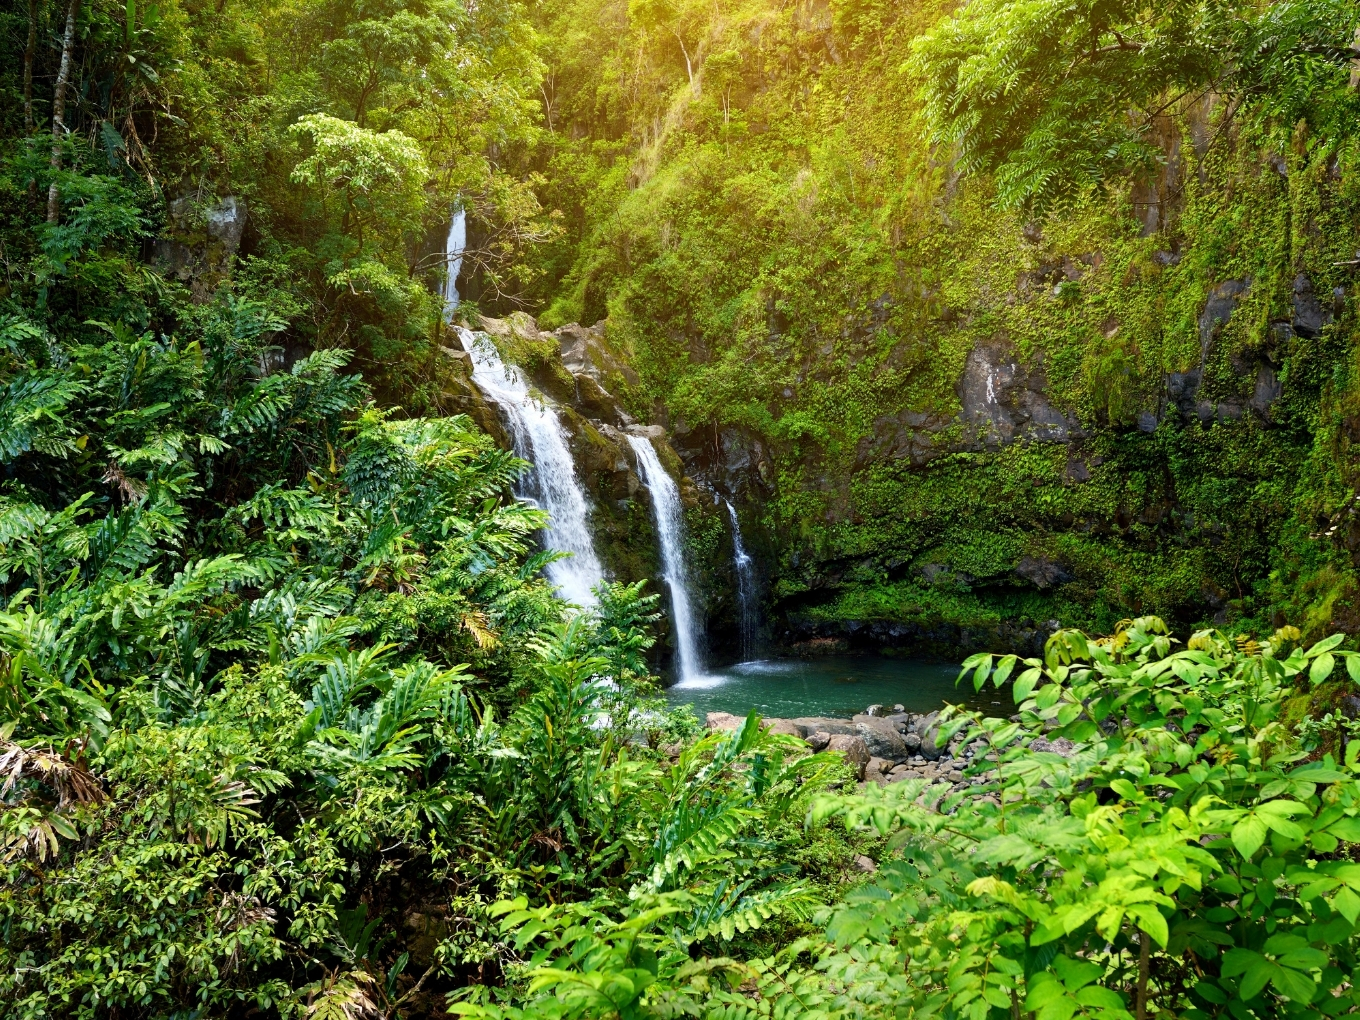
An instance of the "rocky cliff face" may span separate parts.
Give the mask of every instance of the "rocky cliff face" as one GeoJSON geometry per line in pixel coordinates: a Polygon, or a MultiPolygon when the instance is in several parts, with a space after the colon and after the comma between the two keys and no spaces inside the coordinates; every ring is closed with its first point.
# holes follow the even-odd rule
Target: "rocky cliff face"
{"type": "MultiPolygon", "coordinates": [[[[717,655],[736,651],[737,609],[731,539],[722,500],[735,504],[776,618],[771,635],[775,649],[807,652],[894,648],[951,655],[961,649],[1008,647],[1034,652],[1059,621],[1048,605],[1088,583],[1079,543],[1043,537],[988,549],[980,568],[951,555],[873,546],[856,555],[822,555],[768,512],[789,477],[788,445],[743,426],[691,426],[660,403],[645,407],[637,374],[602,324],[542,331],[527,314],[480,323],[562,410],[578,468],[594,507],[593,523],[602,560],[615,578],[656,577],[658,566],[649,508],[626,437],[630,432],[661,439],[667,465],[682,481],[697,602],[717,655]],[[1034,609],[985,620],[950,619],[946,613],[838,609],[830,614],[817,610],[834,591],[865,580],[910,587],[907,598],[991,589],[1039,596],[1034,609]],[[645,410],[655,422],[644,426],[637,418],[645,410]]],[[[1130,463],[1126,435],[1159,436],[1163,451],[1222,424],[1263,436],[1281,427],[1276,408],[1284,392],[1282,373],[1291,342],[1318,338],[1343,311],[1344,292],[1317,288],[1306,273],[1294,277],[1285,314],[1275,314],[1261,343],[1244,344],[1229,332],[1246,307],[1259,316],[1258,283],[1248,276],[1208,285],[1193,317],[1199,359],[1189,368],[1162,373],[1155,389],[1116,422],[1112,410],[1072,404],[1052,382],[1044,347],[1023,349],[1003,332],[974,341],[953,381],[953,407],[904,408],[878,417],[841,467],[807,458],[801,483],[829,494],[881,472],[926,483],[965,464],[982,465],[1038,457],[1054,469],[1064,492],[1125,483],[1130,463]]],[[[1108,542],[1142,543],[1147,550],[1201,525],[1170,485],[1135,510],[1126,499],[1088,498],[1089,512],[1050,515],[1043,528],[1108,542]]],[[[1020,273],[1018,288],[1055,288],[1082,279],[1087,269],[1081,259],[1020,273]]],[[[494,434],[503,434],[499,417],[463,375],[453,402],[494,434]]],[[[1224,612],[1230,592],[1208,580],[1183,596],[1200,617],[1224,612]]],[[[912,511],[890,503],[876,509],[888,517],[912,511]]]]}
{"type": "MultiPolygon", "coordinates": [[[[1262,331],[1252,323],[1237,329],[1233,320],[1281,304],[1258,297],[1251,276],[1208,285],[1192,321],[1199,344],[1197,363],[1180,371],[1168,371],[1117,421],[1111,411],[1071,405],[1050,382],[1042,346],[1026,355],[1003,333],[974,343],[954,383],[954,411],[910,408],[879,416],[855,448],[853,467],[839,471],[814,457],[805,459],[801,484],[827,492],[884,471],[900,479],[959,469],[960,456],[977,455],[976,465],[1036,456],[1058,469],[1064,490],[1127,488],[1130,470],[1147,471],[1149,456],[1175,456],[1190,461],[1222,449],[1229,433],[1210,433],[1218,424],[1254,439],[1258,451],[1291,441],[1270,435],[1299,425],[1279,418],[1286,359],[1299,342],[1316,342],[1345,311],[1345,289],[1319,288],[1305,272],[1292,280],[1287,302],[1262,331]],[[1148,435],[1145,454],[1127,436],[1148,435]],[[1243,335],[1265,336],[1264,342],[1243,342],[1243,335]]],[[[771,520],[763,505],[780,497],[778,479],[789,477],[786,449],[748,428],[690,427],[679,419],[670,423],[673,446],[698,487],[734,500],[752,518],[747,539],[758,551],[768,580],[775,579],[776,644],[804,652],[894,648],[951,655],[960,650],[1006,647],[1035,653],[1060,621],[1040,603],[1038,611],[972,623],[926,612],[908,619],[875,618],[873,605],[866,614],[804,612],[839,587],[868,578],[949,594],[989,587],[1050,598],[1091,587],[1078,543],[1051,538],[996,548],[990,577],[971,572],[946,555],[936,562],[911,549],[866,548],[861,555],[820,556],[793,534],[758,526],[771,520]],[[783,456],[783,472],[773,466],[783,456]]],[[[1141,506],[1127,497],[1089,496],[1087,514],[1057,513],[1043,527],[1154,552],[1165,542],[1220,544],[1228,524],[1197,520],[1195,504],[1182,501],[1179,480],[1156,483],[1141,506]]],[[[1205,577],[1177,596],[1187,618],[1227,620],[1231,589],[1205,577]]],[[[1057,289],[1084,275],[1079,264],[1037,270],[1041,284],[1057,289]]],[[[864,520],[855,510],[827,510],[827,522],[864,520]]],[[[1174,265],[1179,257],[1160,251],[1162,265],[1174,265]]],[[[878,511],[888,516],[906,509],[886,504],[878,511]]],[[[1021,287],[1034,283],[1022,272],[1021,287]]]]}

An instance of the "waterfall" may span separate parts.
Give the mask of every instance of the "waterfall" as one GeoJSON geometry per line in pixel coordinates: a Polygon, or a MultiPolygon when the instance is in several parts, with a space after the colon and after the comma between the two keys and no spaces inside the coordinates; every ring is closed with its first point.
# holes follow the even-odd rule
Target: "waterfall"
{"type": "Polygon", "coordinates": [[[739,629],[742,660],[751,660],[756,653],[759,619],[754,562],[744,547],[736,510],[730,501],[725,501],[731,523],[734,554],[734,564],[737,581],[739,608],[739,629]]]}
{"type": "Polygon", "coordinates": [[[678,681],[681,685],[703,680],[703,676],[688,588],[688,573],[684,559],[682,506],[677,483],[663,467],[651,442],[644,437],[629,435],[628,440],[637,456],[642,480],[650,493],[661,556],[664,581],[670,593],[675,640],[678,681]]]}
{"type": "Polygon", "coordinates": [[[465,212],[460,205],[452,213],[445,249],[447,275],[444,282],[443,291],[445,318],[451,318],[451,314],[459,306],[460,296],[456,286],[466,246],[466,223],[465,212]]]}
{"type": "Polygon", "coordinates": [[[579,483],[563,429],[554,409],[543,398],[531,395],[526,380],[518,368],[504,363],[488,335],[454,326],[465,350],[472,356],[472,381],[487,399],[497,404],[508,424],[515,454],[531,463],[532,469],[521,478],[515,496],[544,509],[550,517],[542,538],[547,549],[571,554],[548,565],[545,572],[564,600],[586,608],[596,604],[592,589],[603,580],[603,572],[589,531],[587,502],[579,483]]]}

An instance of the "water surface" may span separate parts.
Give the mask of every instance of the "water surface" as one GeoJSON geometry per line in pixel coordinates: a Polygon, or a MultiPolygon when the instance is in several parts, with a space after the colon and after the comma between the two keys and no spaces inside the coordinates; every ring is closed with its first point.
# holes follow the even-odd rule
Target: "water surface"
{"type": "Polygon", "coordinates": [[[690,704],[701,721],[708,712],[722,711],[744,716],[753,708],[766,717],[793,717],[817,715],[847,717],[875,703],[890,707],[900,703],[909,712],[927,712],[941,708],[946,702],[963,703],[999,717],[1015,712],[1008,690],[998,691],[989,686],[980,694],[974,694],[970,678],[957,687],[954,682],[959,670],[958,664],[874,657],[832,656],[807,659],[786,658],[757,660],[709,670],[707,675],[679,683],[666,691],[672,705],[690,704]]]}

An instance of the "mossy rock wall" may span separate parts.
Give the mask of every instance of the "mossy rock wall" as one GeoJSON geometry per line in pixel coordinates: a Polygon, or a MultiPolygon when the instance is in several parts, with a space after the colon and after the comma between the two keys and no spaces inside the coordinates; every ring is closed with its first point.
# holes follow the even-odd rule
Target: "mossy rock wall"
{"type": "MultiPolygon", "coordinates": [[[[632,409],[667,424],[690,473],[758,521],[776,635],[790,644],[853,627],[891,642],[947,644],[939,635],[980,633],[1027,643],[1052,620],[1105,630],[1122,618],[1155,612],[1181,624],[1270,625],[1279,612],[1306,618],[1313,629],[1360,627],[1351,553],[1328,529],[1354,483],[1347,453],[1354,427],[1355,251],[1360,245],[1357,147],[1270,155],[1228,141],[1196,148],[1196,124],[1185,122],[1176,144],[1178,169],[1153,217],[1128,188],[1035,222],[996,210],[983,183],[962,189],[881,259],[816,268],[776,224],[732,240],[739,270],[715,278],[709,246],[733,218],[760,221],[761,209],[736,210],[730,180],[685,181],[718,168],[704,149],[676,155],[669,190],[640,189],[623,204],[632,259],[616,273],[609,335],[635,356],[644,394],[632,409]],[[653,222],[666,222],[683,258],[650,246],[653,222]]],[[[715,544],[699,535],[697,557],[719,570],[715,544]]]]}

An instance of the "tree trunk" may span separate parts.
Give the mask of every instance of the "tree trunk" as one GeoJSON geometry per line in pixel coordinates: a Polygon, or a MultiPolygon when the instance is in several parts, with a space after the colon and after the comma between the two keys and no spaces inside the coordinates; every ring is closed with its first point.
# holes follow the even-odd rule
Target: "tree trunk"
{"type": "Polygon", "coordinates": [[[59,72],[54,89],[52,111],[52,148],[50,162],[53,178],[49,186],[46,218],[48,223],[56,223],[60,213],[60,198],[56,175],[62,165],[62,142],[65,131],[64,120],[67,90],[70,82],[78,11],[80,0],[70,0],[67,15],[59,72]]]}
{"type": "Polygon", "coordinates": [[[24,55],[23,90],[25,115],[25,133],[32,134],[35,124],[33,110],[33,67],[36,49],[37,25],[37,0],[28,0],[28,30],[27,43],[24,55]]]}

